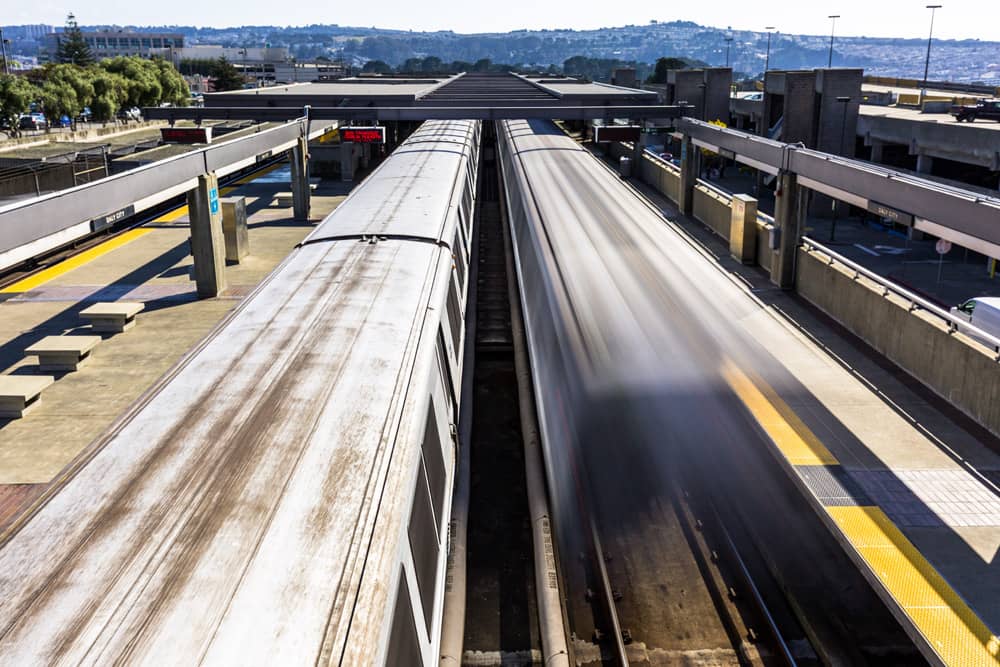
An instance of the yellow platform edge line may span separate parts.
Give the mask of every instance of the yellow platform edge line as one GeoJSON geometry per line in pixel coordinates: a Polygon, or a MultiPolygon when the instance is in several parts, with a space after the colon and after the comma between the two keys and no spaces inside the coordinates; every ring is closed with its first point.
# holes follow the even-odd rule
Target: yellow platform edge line
{"type": "Polygon", "coordinates": [[[96,246],[66,259],[52,266],[1,289],[0,293],[17,293],[26,292],[36,288],[100,257],[152,231],[152,229],[141,228],[127,231],[96,246]]]}
{"type": "Polygon", "coordinates": [[[817,436],[795,415],[793,410],[765,383],[759,379],[752,380],[732,362],[728,361],[723,364],[722,373],[726,381],[786,458],[792,465],[835,465],[839,463],[835,456],[822,444],[817,436]]]}
{"type": "Polygon", "coordinates": [[[1000,665],[1000,640],[880,508],[873,506],[830,506],[825,509],[851,544],[946,665],[1000,665]]]}

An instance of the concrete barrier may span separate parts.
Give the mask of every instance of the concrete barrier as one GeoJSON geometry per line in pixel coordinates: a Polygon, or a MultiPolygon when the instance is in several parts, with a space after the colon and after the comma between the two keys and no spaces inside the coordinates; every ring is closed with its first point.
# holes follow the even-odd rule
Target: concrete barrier
{"type": "MultiPolygon", "coordinates": [[[[796,291],[802,296],[912,376],[996,435],[1000,436],[1000,365],[993,350],[960,333],[951,333],[941,319],[922,310],[911,311],[909,302],[893,294],[885,295],[881,286],[841,265],[831,263],[825,254],[800,248],[797,252],[796,291]]],[[[694,217],[724,239],[729,240],[732,218],[731,199],[700,183],[694,194],[694,217]]],[[[676,203],[678,197],[679,173],[651,156],[646,156],[637,174],[645,183],[676,203]]],[[[756,263],[770,273],[774,253],[769,246],[770,224],[758,217],[756,240],[756,263]]],[[[630,148],[614,143],[610,152],[616,157],[631,154],[630,148]]]]}
{"type": "Polygon", "coordinates": [[[699,184],[695,188],[693,214],[696,219],[704,224],[721,237],[728,241],[730,237],[731,217],[731,199],[703,185],[699,184]]]}
{"type": "Polygon", "coordinates": [[[837,264],[830,264],[827,256],[820,252],[799,248],[796,269],[796,289],[803,297],[865,341],[880,353],[994,434],[1000,435],[1000,368],[994,351],[959,333],[951,333],[941,319],[921,310],[910,312],[909,302],[892,294],[883,295],[883,287],[864,277],[856,277],[852,270],[837,264]]]}

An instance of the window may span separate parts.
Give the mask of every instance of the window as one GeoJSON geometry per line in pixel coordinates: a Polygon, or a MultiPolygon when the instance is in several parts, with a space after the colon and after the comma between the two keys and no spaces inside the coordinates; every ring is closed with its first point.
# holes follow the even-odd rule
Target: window
{"type": "Polygon", "coordinates": [[[420,646],[413,617],[412,604],[406,582],[405,572],[400,570],[399,583],[390,634],[385,664],[390,667],[394,667],[398,665],[415,665],[420,664],[421,660],[420,646]]]}

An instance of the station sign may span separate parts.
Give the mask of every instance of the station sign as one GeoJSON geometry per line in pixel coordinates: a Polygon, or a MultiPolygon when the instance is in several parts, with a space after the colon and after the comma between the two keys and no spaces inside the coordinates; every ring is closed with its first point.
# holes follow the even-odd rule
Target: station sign
{"type": "Polygon", "coordinates": [[[385,126],[366,126],[368,127],[355,126],[351,127],[344,127],[339,130],[342,142],[347,142],[371,144],[385,144],[385,126]]]}
{"type": "Polygon", "coordinates": [[[127,218],[135,214],[135,208],[133,204],[126,207],[91,220],[90,225],[92,232],[98,232],[106,229],[112,226],[118,222],[127,218]]]}
{"type": "Polygon", "coordinates": [[[883,219],[891,220],[892,222],[908,226],[913,226],[914,222],[914,216],[910,214],[890,206],[875,201],[869,200],[867,210],[883,219]]]}
{"type": "Polygon", "coordinates": [[[171,127],[161,128],[161,140],[166,143],[189,144],[210,144],[212,140],[212,129],[209,125],[205,127],[171,127]]]}
{"type": "Polygon", "coordinates": [[[594,142],[606,142],[639,141],[642,133],[642,128],[638,126],[623,126],[616,125],[612,126],[596,126],[594,129],[594,142]]]}

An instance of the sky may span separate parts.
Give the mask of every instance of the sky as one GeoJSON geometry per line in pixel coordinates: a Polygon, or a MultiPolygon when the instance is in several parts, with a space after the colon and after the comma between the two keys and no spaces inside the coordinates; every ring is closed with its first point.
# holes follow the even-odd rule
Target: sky
{"type": "MultiPolygon", "coordinates": [[[[301,0],[277,4],[272,0],[242,0],[239,4],[198,0],[143,1],[91,0],[76,7],[54,0],[10,1],[3,11],[3,24],[42,23],[61,25],[68,11],[74,11],[80,24],[233,26],[238,25],[299,25],[318,23],[414,30],[452,30],[456,32],[501,32],[516,29],[562,28],[585,29],[672,20],[689,20],[707,26],[757,30],[773,24],[780,32],[803,34],[830,34],[829,14],[839,14],[836,33],[843,36],[927,37],[930,18],[929,1],[893,0],[829,0],[821,4],[803,0],[771,2],[769,11],[763,3],[732,0],[681,3],[647,0],[633,0],[627,4],[629,12],[615,11],[620,5],[598,0],[504,0],[494,3],[441,0],[383,0],[377,3],[353,3],[340,5],[323,0],[301,0]]],[[[1000,2],[992,0],[930,0],[945,6],[937,12],[934,37],[961,39],[970,37],[1000,42],[1000,2]]]]}

